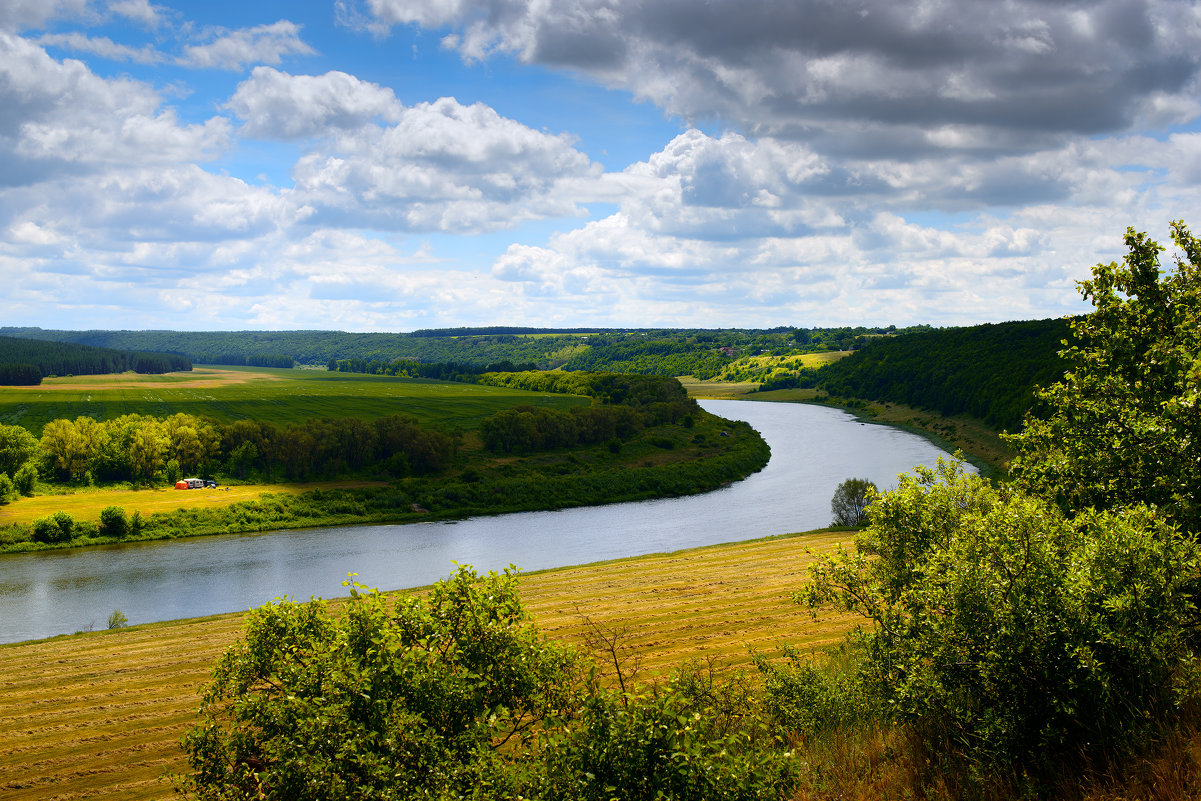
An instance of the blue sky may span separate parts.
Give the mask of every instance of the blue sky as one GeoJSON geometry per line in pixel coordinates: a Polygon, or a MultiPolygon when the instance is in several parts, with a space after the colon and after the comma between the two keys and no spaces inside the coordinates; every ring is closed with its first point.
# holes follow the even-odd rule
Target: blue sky
{"type": "Polygon", "coordinates": [[[71,328],[406,330],[467,325],[762,327],[781,325],[950,325],[1056,316],[1085,310],[1075,287],[1093,263],[1119,258],[1127,225],[1165,240],[1170,219],[1201,224],[1201,11],[1190,1],[1050,3],[1033,0],[739,0],[324,0],[320,2],[150,2],[146,0],[10,0],[0,7],[0,315],[5,324],[71,328]]]}

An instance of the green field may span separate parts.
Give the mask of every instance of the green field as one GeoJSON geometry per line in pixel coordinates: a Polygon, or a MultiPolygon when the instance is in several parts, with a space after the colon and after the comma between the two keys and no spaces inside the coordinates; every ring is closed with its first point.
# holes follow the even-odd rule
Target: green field
{"type": "Polygon", "coordinates": [[[517,405],[550,406],[559,409],[591,402],[586,398],[442,381],[319,371],[240,367],[199,367],[188,373],[157,375],[131,374],[50,378],[37,387],[0,387],[0,423],[24,426],[37,436],[49,420],[87,416],[104,420],[135,413],[163,418],[179,412],[210,417],[222,422],[244,419],[266,420],[279,424],[303,422],[308,419],[355,417],[368,420],[394,414],[414,416],[422,426],[470,430],[496,412],[517,405]]]}

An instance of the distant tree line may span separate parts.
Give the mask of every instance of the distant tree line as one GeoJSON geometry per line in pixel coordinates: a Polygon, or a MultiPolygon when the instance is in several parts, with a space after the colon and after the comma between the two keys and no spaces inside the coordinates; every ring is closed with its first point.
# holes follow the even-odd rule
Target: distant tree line
{"type": "Polygon", "coordinates": [[[533,391],[591,396],[599,405],[560,410],[524,406],[502,411],[484,421],[480,429],[480,436],[486,448],[495,452],[522,453],[586,444],[609,442],[612,448],[647,427],[682,422],[690,427],[699,408],[676,379],[652,376],[587,372],[532,371],[491,373],[478,376],[479,383],[533,391]]]}
{"type": "Polygon", "coordinates": [[[288,356],[298,364],[321,365],[348,359],[391,364],[398,361],[443,364],[469,364],[480,368],[508,361],[518,365],[533,365],[538,369],[603,370],[661,375],[693,375],[710,378],[724,365],[745,355],[803,353],[853,349],[874,337],[900,335],[912,330],[889,327],[805,328],[782,326],[768,329],[549,329],[494,327],[426,330],[410,333],[354,333],[330,331],[249,331],[227,332],[119,331],[73,331],[7,327],[0,329],[2,335],[52,341],[66,341],[102,347],[181,353],[198,363],[288,366],[275,360],[288,356]]]}
{"type": "Polygon", "coordinates": [[[43,377],[55,375],[87,375],[117,373],[129,371],[146,374],[155,374],[192,370],[191,360],[177,354],[127,351],[93,347],[71,343],[55,342],[0,336],[0,386],[39,385],[43,377]]]}
{"type": "Polygon", "coordinates": [[[680,403],[690,410],[695,410],[695,402],[688,398],[686,390],[673,378],[646,375],[599,372],[528,371],[516,372],[484,373],[478,379],[478,383],[533,391],[582,395],[594,398],[602,404],[620,404],[639,406],[657,403],[680,403]]]}
{"type": "Polygon", "coordinates": [[[369,469],[397,477],[434,473],[448,467],[454,455],[454,439],[444,433],[422,429],[411,417],[392,415],[368,422],[355,418],[310,420],[300,424],[277,425],[268,421],[240,420],[225,424],[182,413],[163,418],[132,414],[101,422],[89,417],[53,420],[45,426],[35,454],[28,447],[33,437],[18,426],[0,427],[0,460],[8,452],[20,455],[0,462],[0,467],[17,470],[37,456],[45,473],[63,481],[94,480],[117,481],[174,481],[186,474],[276,477],[299,480],[343,475],[369,469]]]}
{"type": "Polygon", "coordinates": [[[537,366],[532,363],[517,365],[507,360],[489,364],[477,364],[462,362],[449,362],[425,363],[408,360],[391,361],[358,359],[331,359],[326,366],[329,371],[403,377],[438,379],[471,383],[480,375],[487,372],[509,372],[531,370],[536,370],[537,366]]]}
{"type": "Polygon", "coordinates": [[[221,352],[198,353],[195,362],[203,364],[238,366],[250,366],[291,369],[296,363],[293,357],[284,354],[221,352]]]}

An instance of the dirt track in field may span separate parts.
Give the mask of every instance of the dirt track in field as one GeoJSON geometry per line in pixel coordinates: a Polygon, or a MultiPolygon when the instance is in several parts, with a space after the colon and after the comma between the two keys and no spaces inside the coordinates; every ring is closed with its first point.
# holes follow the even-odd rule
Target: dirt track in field
{"type": "MultiPolygon", "coordinates": [[[[35,801],[109,798],[135,801],[175,798],[163,773],[186,769],[178,741],[195,719],[198,691],[221,652],[236,639],[243,615],[229,615],[67,637],[0,647],[0,797],[8,801],[35,801]]],[[[583,645],[591,622],[608,632],[620,631],[628,667],[640,662],[644,676],[661,675],[687,658],[715,657],[730,666],[747,665],[751,647],[768,653],[783,641],[814,648],[837,642],[856,618],[828,615],[817,621],[788,601],[805,578],[810,552],[828,552],[850,535],[840,532],[742,543],[531,574],[521,579],[522,598],[535,623],[550,637],[583,645]]]]}

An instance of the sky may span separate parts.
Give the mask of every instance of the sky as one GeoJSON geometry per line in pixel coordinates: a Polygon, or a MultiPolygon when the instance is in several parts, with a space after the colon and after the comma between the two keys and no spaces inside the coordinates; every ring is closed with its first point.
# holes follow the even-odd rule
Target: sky
{"type": "Polygon", "coordinates": [[[1167,243],[1170,220],[1201,221],[1201,5],[1171,0],[340,0],[151,2],[147,0],[3,0],[0,17],[0,325],[93,329],[404,331],[461,326],[768,328],[773,326],[956,325],[1054,317],[1088,310],[1076,287],[1094,263],[1121,259],[1127,226],[1167,243]]]}

